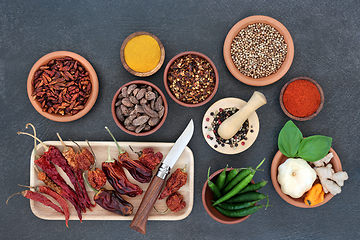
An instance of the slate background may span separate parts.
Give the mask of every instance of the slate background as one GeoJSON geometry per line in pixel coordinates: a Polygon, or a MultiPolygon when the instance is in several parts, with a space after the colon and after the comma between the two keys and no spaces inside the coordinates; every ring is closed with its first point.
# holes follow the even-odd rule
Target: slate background
{"type": "Polygon", "coordinates": [[[277,0],[231,1],[198,0],[176,1],[93,1],[35,1],[3,0],[0,4],[0,119],[1,124],[0,153],[0,213],[0,239],[220,239],[240,238],[245,239],[360,239],[359,214],[360,205],[358,199],[360,189],[359,170],[359,137],[358,130],[360,113],[358,91],[360,86],[359,75],[360,49],[359,2],[355,0],[343,1],[317,0],[285,1],[277,0]],[[57,140],[55,132],[74,140],[112,141],[103,126],[109,126],[119,141],[137,141],[174,142],[191,117],[195,123],[195,134],[188,146],[192,149],[195,159],[194,207],[190,215],[182,221],[149,221],[145,237],[129,228],[130,221],[70,221],[70,228],[65,227],[64,221],[48,221],[39,219],[31,212],[28,200],[19,196],[13,197],[7,206],[4,201],[12,194],[23,190],[18,184],[29,184],[29,159],[34,143],[26,136],[17,136],[16,131],[25,130],[26,123],[31,122],[36,126],[39,138],[46,140],[57,140]],[[120,46],[127,36],[136,31],[147,31],[153,33],[162,41],[166,51],[165,63],[158,73],[144,79],[154,83],[164,91],[162,76],[166,63],[177,53],[189,50],[202,52],[211,58],[219,71],[220,83],[218,91],[210,103],[198,108],[186,108],[177,104],[166,94],[169,105],[169,112],[166,122],[158,132],[146,137],[134,137],[124,133],[116,126],[111,116],[110,104],[115,91],[126,82],[139,79],[126,71],[121,64],[119,53],[120,46]],[[295,122],[306,136],[320,134],[333,137],[333,147],[340,157],[343,168],[349,175],[342,192],[325,205],[312,209],[302,209],[290,205],[281,199],[272,186],[270,176],[271,161],[277,150],[277,135],[288,118],[281,110],[278,99],[281,88],[290,78],[305,76],[315,79],[323,88],[325,95],[324,108],[316,118],[307,122],[295,122]],[[33,64],[43,55],[58,50],[73,51],[83,56],[92,64],[98,75],[100,87],[98,99],[92,110],[81,119],[68,123],[59,123],[46,119],[36,112],[28,100],[26,89],[27,76],[33,64]],[[263,87],[254,87],[243,84],[234,78],[227,69],[223,59],[222,48],[225,37],[232,26],[240,20],[251,15],[267,15],[283,23],[292,35],[295,47],[294,61],[288,73],[276,83],[263,87]],[[255,176],[255,180],[268,179],[269,183],[262,191],[270,196],[271,207],[265,211],[260,211],[241,224],[233,225],[223,225],[210,218],[204,210],[201,200],[201,192],[209,165],[214,171],[227,165],[235,167],[255,166],[263,158],[267,159],[262,167],[266,170],[255,176]],[[256,142],[245,152],[230,156],[221,154],[211,149],[202,137],[201,124],[204,113],[212,103],[226,97],[236,97],[247,100],[256,89],[266,95],[268,103],[257,111],[260,121],[260,131],[256,142]]]}

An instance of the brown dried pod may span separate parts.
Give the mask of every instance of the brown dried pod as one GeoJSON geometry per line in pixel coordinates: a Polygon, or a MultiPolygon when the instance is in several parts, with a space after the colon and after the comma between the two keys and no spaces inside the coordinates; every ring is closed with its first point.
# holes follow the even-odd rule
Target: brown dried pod
{"type": "Polygon", "coordinates": [[[143,99],[140,99],[140,105],[142,105],[147,104],[147,100],[145,98],[141,98],[143,99]]]}
{"type": "Polygon", "coordinates": [[[150,102],[150,108],[154,110],[155,110],[155,99],[152,99],[150,102]]]}
{"type": "Polygon", "coordinates": [[[128,97],[126,97],[121,100],[123,105],[127,107],[134,107],[134,105],[130,100],[128,97]]]}
{"type": "Polygon", "coordinates": [[[145,127],[145,126],[149,126],[145,124],[138,126],[135,130],[136,133],[140,133],[145,127]]]}
{"type": "Polygon", "coordinates": [[[116,114],[117,118],[121,121],[124,121],[124,115],[123,115],[120,107],[116,107],[116,114]]]}
{"type": "Polygon", "coordinates": [[[147,91],[145,94],[145,99],[149,101],[156,98],[155,93],[151,91],[147,91]]]}
{"type": "Polygon", "coordinates": [[[121,105],[121,103],[122,105],[121,100],[120,100],[116,102],[115,105],[117,107],[121,105]]]}
{"type": "Polygon", "coordinates": [[[164,106],[161,106],[161,108],[158,112],[159,118],[162,118],[164,114],[165,110],[164,106]]]}
{"type": "Polygon", "coordinates": [[[136,95],[136,98],[139,100],[143,98],[146,92],[146,89],[142,88],[143,89],[140,89],[136,95]]]}
{"type": "Polygon", "coordinates": [[[128,87],[123,87],[121,91],[122,93],[123,98],[124,97],[128,97],[127,88],[128,87]]]}
{"type": "Polygon", "coordinates": [[[132,92],[136,87],[137,89],[137,85],[135,84],[131,84],[133,85],[128,86],[127,90],[127,94],[130,96],[132,92]]]}
{"type": "Polygon", "coordinates": [[[123,97],[122,93],[121,92],[118,96],[118,98],[120,101],[123,97]]]}
{"type": "Polygon", "coordinates": [[[139,104],[139,100],[134,96],[130,95],[132,96],[129,96],[129,99],[131,103],[135,104],[139,104]]]}
{"type": "Polygon", "coordinates": [[[148,124],[151,126],[154,126],[158,124],[160,120],[160,118],[158,117],[153,117],[148,120],[148,124]]]}
{"type": "Polygon", "coordinates": [[[121,109],[123,115],[125,116],[129,116],[130,112],[130,111],[126,106],[122,105],[120,105],[120,109],[121,109]]]}
{"type": "Polygon", "coordinates": [[[141,88],[135,88],[132,93],[133,96],[136,96],[138,92],[140,89],[141,88]]]}
{"type": "Polygon", "coordinates": [[[157,98],[155,102],[155,105],[154,110],[158,111],[162,110],[160,109],[163,108],[163,100],[161,96],[157,97],[157,98]]]}
{"type": "Polygon", "coordinates": [[[151,126],[150,125],[146,125],[143,130],[145,131],[149,131],[151,128],[151,126]]]}
{"type": "Polygon", "coordinates": [[[135,109],[137,113],[144,113],[144,111],[141,105],[137,104],[136,104],[134,108],[135,109]]]}
{"type": "Polygon", "coordinates": [[[134,126],[130,124],[131,125],[125,125],[125,128],[129,130],[130,131],[135,131],[136,130],[136,126],[134,126]]]}
{"type": "Polygon", "coordinates": [[[132,121],[132,124],[135,126],[139,126],[144,124],[148,121],[150,117],[146,115],[141,115],[143,116],[138,117],[132,121]]]}
{"type": "Polygon", "coordinates": [[[146,104],[142,105],[143,108],[145,113],[146,114],[151,117],[155,117],[153,118],[159,117],[158,113],[150,108],[151,107],[146,104]]]}

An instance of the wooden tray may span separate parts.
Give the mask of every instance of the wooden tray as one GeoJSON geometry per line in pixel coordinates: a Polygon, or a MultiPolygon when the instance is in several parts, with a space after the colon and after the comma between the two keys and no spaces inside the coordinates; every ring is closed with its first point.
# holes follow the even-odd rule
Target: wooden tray
{"type": "MultiPolygon", "coordinates": [[[[186,169],[188,174],[188,182],[178,192],[183,195],[186,203],[186,207],[180,211],[175,213],[170,211],[165,214],[159,214],[153,209],[150,213],[148,220],[180,220],[186,218],[192,210],[193,204],[194,178],[194,159],[193,154],[190,148],[186,147],[168,176],[178,168],[182,168],[187,165],[186,169]]],[[[82,215],[84,220],[132,220],[146,191],[149,184],[139,183],[133,179],[125,168],[125,173],[130,181],[140,186],[144,191],[142,195],[132,198],[124,195],[123,198],[133,204],[134,210],[132,216],[124,216],[107,211],[97,205],[92,211],[88,210],[82,215]]],[[[119,142],[121,149],[127,151],[132,159],[137,159],[137,155],[130,150],[129,145],[136,151],[140,151],[148,147],[153,148],[155,152],[161,151],[165,158],[170,150],[174,143],[140,142],[119,142]]],[[[110,151],[111,157],[117,159],[118,154],[118,150],[114,142],[89,142],[94,152],[97,161],[96,166],[101,168],[101,163],[107,159],[107,148],[110,147],[110,151]]],[[[52,209],[30,199],[31,209],[36,216],[43,219],[52,220],[64,220],[64,216],[52,209]]],[[[30,159],[30,186],[36,186],[45,184],[37,179],[37,174],[34,167],[34,151],[30,159]]],[[[167,209],[165,199],[156,201],[155,206],[159,211],[163,211],[167,209]]],[[[78,220],[75,208],[68,202],[70,213],[70,220],[78,220]]],[[[44,142],[47,146],[52,145],[58,147],[62,152],[63,148],[59,141],[48,141],[44,142]]],[[[57,167],[59,172],[71,187],[72,186],[67,176],[61,169],[57,167]]],[[[72,146],[76,152],[79,148],[72,142],[65,141],[67,146],[72,146]]],[[[87,185],[87,191],[91,200],[93,200],[94,193],[87,185]]],[[[40,144],[37,149],[37,155],[43,154],[44,150],[40,144]]],[[[86,141],[76,142],[82,147],[89,148],[86,141]]],[[[106,189],[113,189],[108,182],[105,186],[106,189]]],[[[154,170],[152,175],[156,175],[156,170],[154,170]]]]}

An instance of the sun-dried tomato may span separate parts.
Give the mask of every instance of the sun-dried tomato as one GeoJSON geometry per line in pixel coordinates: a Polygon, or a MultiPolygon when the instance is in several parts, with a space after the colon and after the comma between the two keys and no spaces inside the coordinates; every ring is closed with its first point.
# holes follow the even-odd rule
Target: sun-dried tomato
{"type": "Polygon", "coordinates": [[[160,200],[178,191],[181,187],[185,185],[187,181],[187,178],[186,165],[183,169],[179,168],[174,172],[171,175],[167,181],[166,185],[159,197],[160,200]]]}
{"type": "Polygon", "coordinates": [[[183,200],[183,195],[177,192],[176,192],[172,194],[166,199],[166,204],[171,211],[173,212],[177,212],[181,210],[186,206],[186,202],[184,201],[183,200]]]}
{"type": "Polygon", "coordinates": [[[146,167],[151,170],[155,170],[155,169],[161,161],[163,158],[163,154],[160,152],[158,152],[154,153],[154,149],[150,148],[147,148],[141,151],[141,155],[139,157],[139,161],[146,167]]]}

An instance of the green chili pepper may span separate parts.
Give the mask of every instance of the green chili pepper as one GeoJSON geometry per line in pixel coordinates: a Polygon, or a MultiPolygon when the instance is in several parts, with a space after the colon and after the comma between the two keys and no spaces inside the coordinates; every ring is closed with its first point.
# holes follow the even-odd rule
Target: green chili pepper
{"type": "Polygon", "coordinates": [[[249,168],[248,169],[244,169],[239,172],[224,188],[221,192],[223,195],[227,193],[235,186],[251,173],[255,171],[254,170],[249,168]]]}
{"type": "Polygon", "coordinates": [[[239,194],[249,192],[255,191],[260,189],[267,184],[268,181],[264,181],[266,180],[259,182],[260,183],[250,184],[238,193],[239,194]]]}
{"type": "Polygon", "coordinates": [[[221,192],[221,190],[224,186],[227,172],[226,171],[228,166],[228,164],[222,172],[221,172],[217,178],[215,183],[216,185],[219,189],[221,192]]]}
{"type": "Polygon", "coordinates": [[[234,169],[230,170],[227,174],[224,186],[226,186],[238,173],[242,170],[240,169],[234,169]]]}
{"type": "Polygon", "coordinates": [[[255,201],[259,201],[263,199],[268,198],[268,196],[264,194],[257,192],[247,192],[242,194],[236,195],[226,201],[228,203],[237,203],[244,202],[255,201]]]}
{"type": "Polygon", "coordinates": [[[250,201],[252,202],[235,203],[230,203],[224,202],[217,205],[219,207],[225,210],[237,210],[245,208],[251,207],[258,201],[250,201]]]}
{"type": "Polygon", "coordinates": [[[260,209],[264,207],[266,205],[257,205],[255,206],[246,208],[238,210],[233,211],[231,210],[226,210],[221,208],[217,206],[214,207],[222,214],[228,217],[243,217],[247,216],[256,212],[260,209]]]}
{"type": "Polygon", "coordinates": [[[218,187],[211,181],[210,181],[209,177],[210,173],[210,168],[209,166],[208,173],[208,185],[211,190],[212,190],[213,194],[215,200],[219,199],[221,197],[221,193],[218,187]]]}
{"type": "Polygon", "coordinates": [[[256,168],[255,170],[248,175],[233,188],[219,199],[211,206],[214,206],[229,199],[235,195],[247,186],[251,181],[254,175],[257,170],[262,164],[265,160],[265,158],[256,168]]]}

